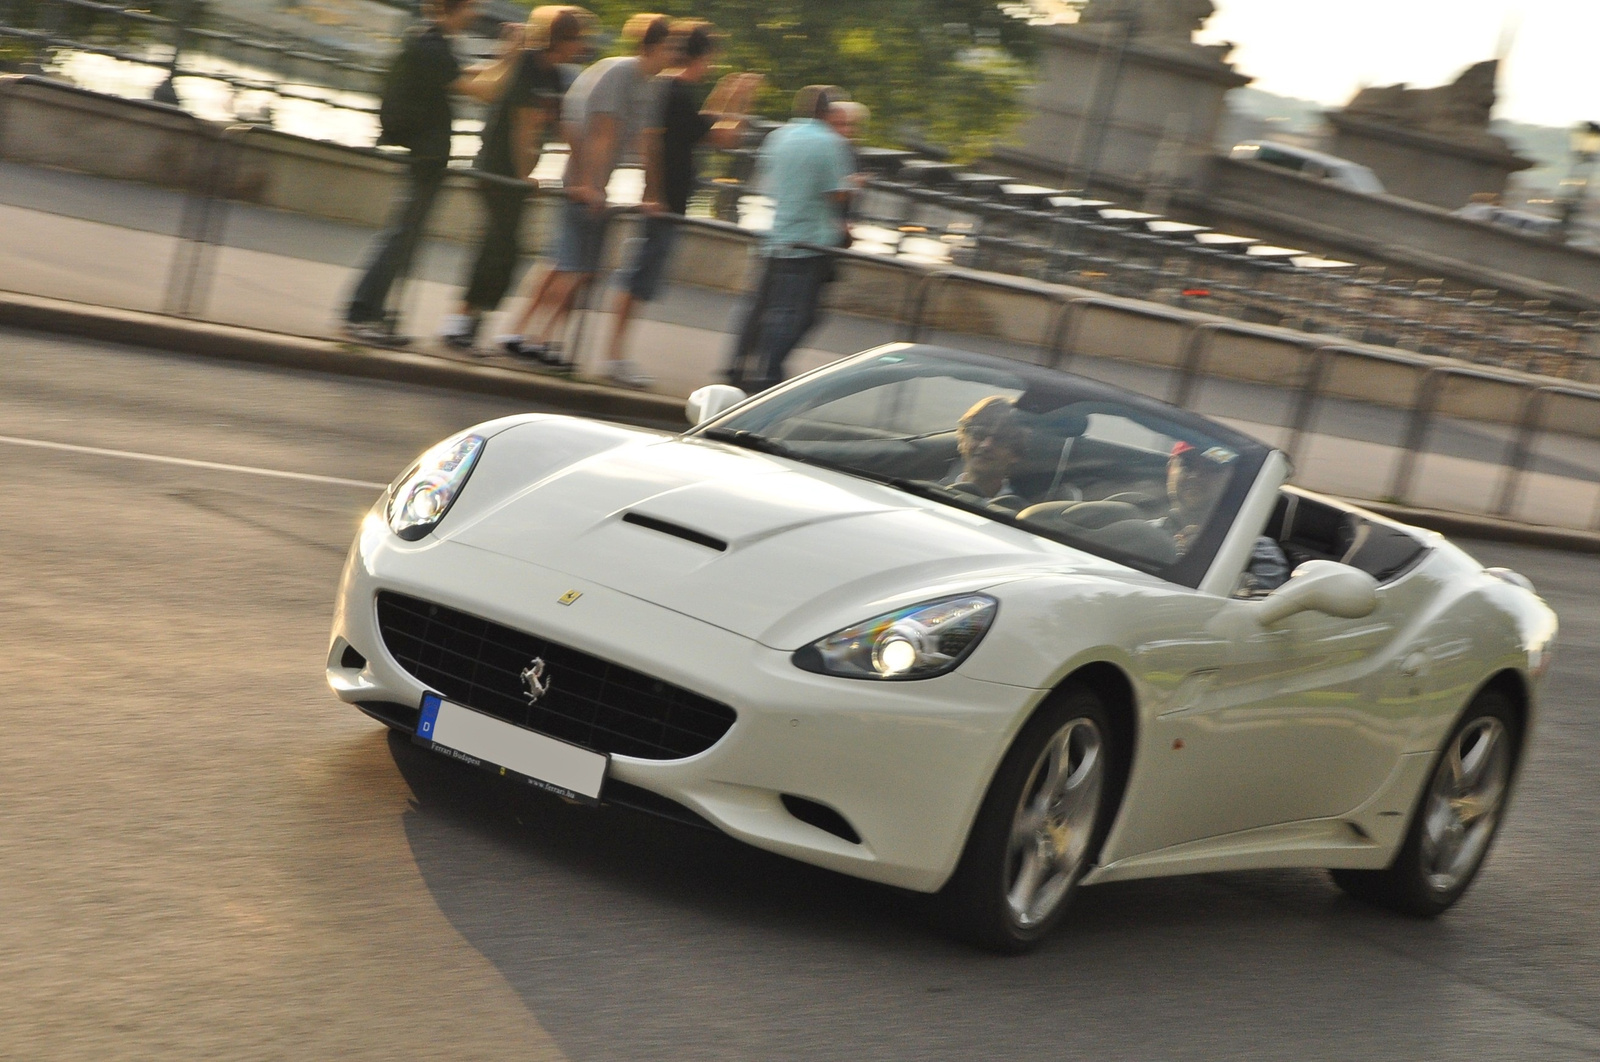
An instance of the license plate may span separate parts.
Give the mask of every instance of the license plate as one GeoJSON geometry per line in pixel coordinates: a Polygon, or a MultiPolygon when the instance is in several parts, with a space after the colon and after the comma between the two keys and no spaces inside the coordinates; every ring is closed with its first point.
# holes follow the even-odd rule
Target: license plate
{"type": "Polygon", "coordinates": [[[607,756],[513,725],[430,693],[424,696],[415,739],[445,756],[506,776],[519,778],[531,785],[565,798],[598,805],[609,761],[607,756]]]}

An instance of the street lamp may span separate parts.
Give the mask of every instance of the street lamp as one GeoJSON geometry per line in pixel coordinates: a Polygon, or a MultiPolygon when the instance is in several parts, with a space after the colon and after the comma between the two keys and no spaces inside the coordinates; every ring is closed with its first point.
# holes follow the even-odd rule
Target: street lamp
{"type": "Polygon", "coordinates": [[[1589,121],[1576,124],[1569,134],[1569,145],[1572,161],[1569,177],[1561,182],[1562,186],[1560,209],[1560,239],[1565,243],[1570,237],[1571,230],[1584,204],[1593,166],[1600,157],[1600,123],[1589,121]]]}

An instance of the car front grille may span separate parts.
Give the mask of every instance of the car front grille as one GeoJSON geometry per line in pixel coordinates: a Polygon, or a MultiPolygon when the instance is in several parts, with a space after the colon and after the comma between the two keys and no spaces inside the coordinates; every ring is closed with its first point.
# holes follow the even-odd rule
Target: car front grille
{"type": "Polygon", "coordinates": [[[657,760],[685,758],[710,748],[730,729],[737,715],[732,708],[679,687],[573,649],[443,606],[385,590],[376,596],[379,626],[387,651],[410,674],[443,697],[514,724],[600,752],[657,760]],[[549,689],[537,702],[530,705],[521,675],[536,657],[545,661],[549,689]]]}

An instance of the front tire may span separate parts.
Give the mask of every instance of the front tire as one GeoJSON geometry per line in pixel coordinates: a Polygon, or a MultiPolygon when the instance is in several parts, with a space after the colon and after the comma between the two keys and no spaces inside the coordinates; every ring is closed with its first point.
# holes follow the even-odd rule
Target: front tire
{"type": "Polygon", "coordinates": [[[1087,688],[1073,687],[1059,692],[1023,728],[996,772],[977,817],[960,864],[939,897],[946,922],[956,935],[990,950],[1017,955],[1034,947],[1059,921],[1108,828],[1119,782],[1114,733],[1102,701],[1087,688]]]}
{"type": "Polygon", "coordinates": [[[1484,690],[1473,701],[1448,738],[1414,812],[1405,840],[1391,865],[1382,871],[1331,870],[1336,885],[1354,898],[1407,915],[1433,919],[1454,905],[1468,889],[1481,867],[1499,827],[1510,791],[1521,735],[1510,701],[1497,690],[1484,690]]]}

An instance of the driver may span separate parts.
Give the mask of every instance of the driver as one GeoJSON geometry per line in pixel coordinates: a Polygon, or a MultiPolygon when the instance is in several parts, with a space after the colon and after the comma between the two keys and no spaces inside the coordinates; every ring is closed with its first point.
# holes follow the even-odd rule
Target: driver
{"type": "Polygon", "coordinates": [[[1028,431],[1015,407],[1014,399],[1000,395],[992,395],[978,401],[963,414],[957,424],[957,443],[961,460],[959,466],[943,481],[946,486],[1007,508],[1020,509],[1027,504],[1012,485],[1010,478],[1022,462],[1028,431]]]}

